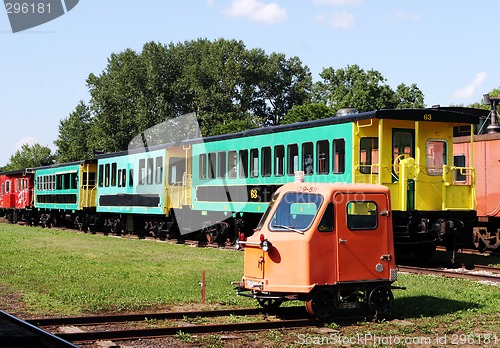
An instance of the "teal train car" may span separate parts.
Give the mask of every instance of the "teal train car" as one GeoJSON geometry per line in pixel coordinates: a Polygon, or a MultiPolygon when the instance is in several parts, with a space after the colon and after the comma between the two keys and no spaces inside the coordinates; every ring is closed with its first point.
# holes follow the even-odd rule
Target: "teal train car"
{"type": "Polygon", "coordinates": [[[84,214],[95,212],[96,182],[96,160],[83,160],[83,161],[33,168],[34,173],[34,206],[39,217],[41,224],[45,226],[60,225],[67,225],[76,221],[84,214]]]}

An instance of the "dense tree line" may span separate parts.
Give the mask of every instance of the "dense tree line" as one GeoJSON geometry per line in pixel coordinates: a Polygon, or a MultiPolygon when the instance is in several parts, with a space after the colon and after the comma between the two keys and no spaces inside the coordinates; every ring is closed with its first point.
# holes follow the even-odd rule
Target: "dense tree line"
{"type": "Polygon", "coordinates": [[[380,72],[373,70],[365,71],[355,64],[342,69],[327,68],[322,71],[319,81],[314,83],[309,68],[297,57],[287,57],[283,54],[275,52],[268,54],[263,49],[247,49],[242,41],[220,39],[213,41],[200,39],[180,43],[165,45],[153,42],[146,43],[140,53],[130,49],[110,55],[105,69],[98,75],[91,73],[86,80],[90,95],[88,103],[81,101],[70,115],[60,121],[58,139],[54,142],[57,147],[56,162],[68,162],[92,157],[95,150],[110,152],[125,150],[133,138],[156,125],[184,114],[195,112],[203,136],[228,133],[255,128],[335,116],[338,109],[352,106],[362,112],[382,108],[424,107],[424,95],[415,84],[408,86],[402,83],[393,91],[380,72]]]}

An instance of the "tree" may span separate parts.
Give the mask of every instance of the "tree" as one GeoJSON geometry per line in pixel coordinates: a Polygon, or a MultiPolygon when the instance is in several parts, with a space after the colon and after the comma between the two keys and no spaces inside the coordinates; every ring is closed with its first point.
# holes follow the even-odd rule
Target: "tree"
{"type": "Polygon", "coordinates": [[[60,121],[59,128],[59,137],[54,143],[58,148],[56,152],[56,158],[58,163],[70,162],[79,160],[92,158],[93,150],[89,145],[89,139],[91,126],[91,116],[88,106],[82,101],[80,101],[75,110],[67,118],[60,121]]]}
{"type": "Polygon", "coordinates": [[[371,70],[365,71],[355,64],[344,69],[325,68],[320,75],[323,80],[316,83],[313,98],[315,101],[322,102],[336,111],[340,109],[352,107],[361,112],[379,109],[391,108],[424,107],[424,97],[422,93],[414,83],[409,87],[403,84],[399,84],[396,91],[392,90],[381,73],[375,70],[371,70]]]}
{"type": "Polygon", "coordinates": [[[333,109],[325,104],[321,103],[307,103],[309,104],[298,105],[293,107],[289,110],[282,123],[284,124],[288,124],[326,118],[333,117],[336,115],[333,109]]]}
{"type": "Polygon", "coordinates": [[[10,162],[4,167],[4,171],[16,170],[36,167],[49,165],[54,163],[55,156],[51,152],[50,148],[41,145],[37,143],[33,145],[23,144],[20,150],[17,150],[14,155],[11,156],[9,160],[10,162]]]}

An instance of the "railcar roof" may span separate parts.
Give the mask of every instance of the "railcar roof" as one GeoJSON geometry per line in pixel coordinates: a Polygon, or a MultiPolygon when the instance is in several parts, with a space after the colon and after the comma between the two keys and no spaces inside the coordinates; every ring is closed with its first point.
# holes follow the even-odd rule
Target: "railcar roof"
{"type": "Polygon", "coordinates": [[[480,117],[484,117],[489,114],[489,110],[459,107],[437,107],[433,108],[411,109],[385,109],[359,113],[351,114],[316,120],[276,126],[257,128],[236,133],[212,136],[203,138],[185,140],[184,143],[192,143],[209,142],[250,136],[277,133],[286,131],[310,128],[334,124],[348,123],[375,118],[380,119],[392,119],[418,121],[423,121],[426,114],[432,114],[432,122],[449,122],[467,124],[477,124],[480,117]]]}
{"type": "Polygon", "coordinates": [[[95,156],[96,159],[101,159],[117,157],[147,152],[165,149],[171,146],[175,145],[175,143],[171,142],[170,143],[144,147],[132,149],[125,150],[117,152],[108,153],[100,154],[95,156]]]}
{"type": "Polygon", "coordinates": [[[94,159],[90,159],[92,160],[83,160],[65,163],[58,163],[50,165],[45,166],[41,166],[37,167],[29,168],[26,170],[37,170],[50,169],[76,165],[96,163],[96,160],[94,159]]]}

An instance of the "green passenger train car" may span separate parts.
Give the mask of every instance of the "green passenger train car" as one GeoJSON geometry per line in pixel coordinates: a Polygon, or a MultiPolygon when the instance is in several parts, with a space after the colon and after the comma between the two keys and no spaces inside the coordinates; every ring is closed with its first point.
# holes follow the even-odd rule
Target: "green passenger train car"
{"type": "Polygon", "coordinates": [[[429,256],[434,250],[438,241],[449,245],[461,240],[454,236],[464,237],[475,218],[474,205],[474,180],[457,183],[454,179],[458,173],[472,178],[474,174],[473,168],[455,166],[453,160],[453,130],[457,127],[466,128],[471,134],[473,124],[477,124],[479,111],[467,108],[430,108],[426,109],[405,109],[383,110],[352,114],[326,119],[281,126],[257,129],[233,134],[211,137],[193,143],[192,152],[193,179],[192,202],[193,209],[209,216],[212,211],[223,211],[227,216],[240,217],[263,213],[275,190],[286,182],[293,181],[297,172],[302,171],[306,182],[337,182],[382,184],[390,187],[393,213],[395,240],[398,245],[416,246],[413,250],[421,256],[429,256]]]}
{"type": "Polygon", "coordinates": [[[96,160],[84,160],[75,162],[34,168],[35,173],[34,180],[34,206],[41,217],[42,224],[51,225],[58,223],[63,224],[65,220],[74,221],[79,214],[84,212],[95,211],[96,183],[96,160]]]}

